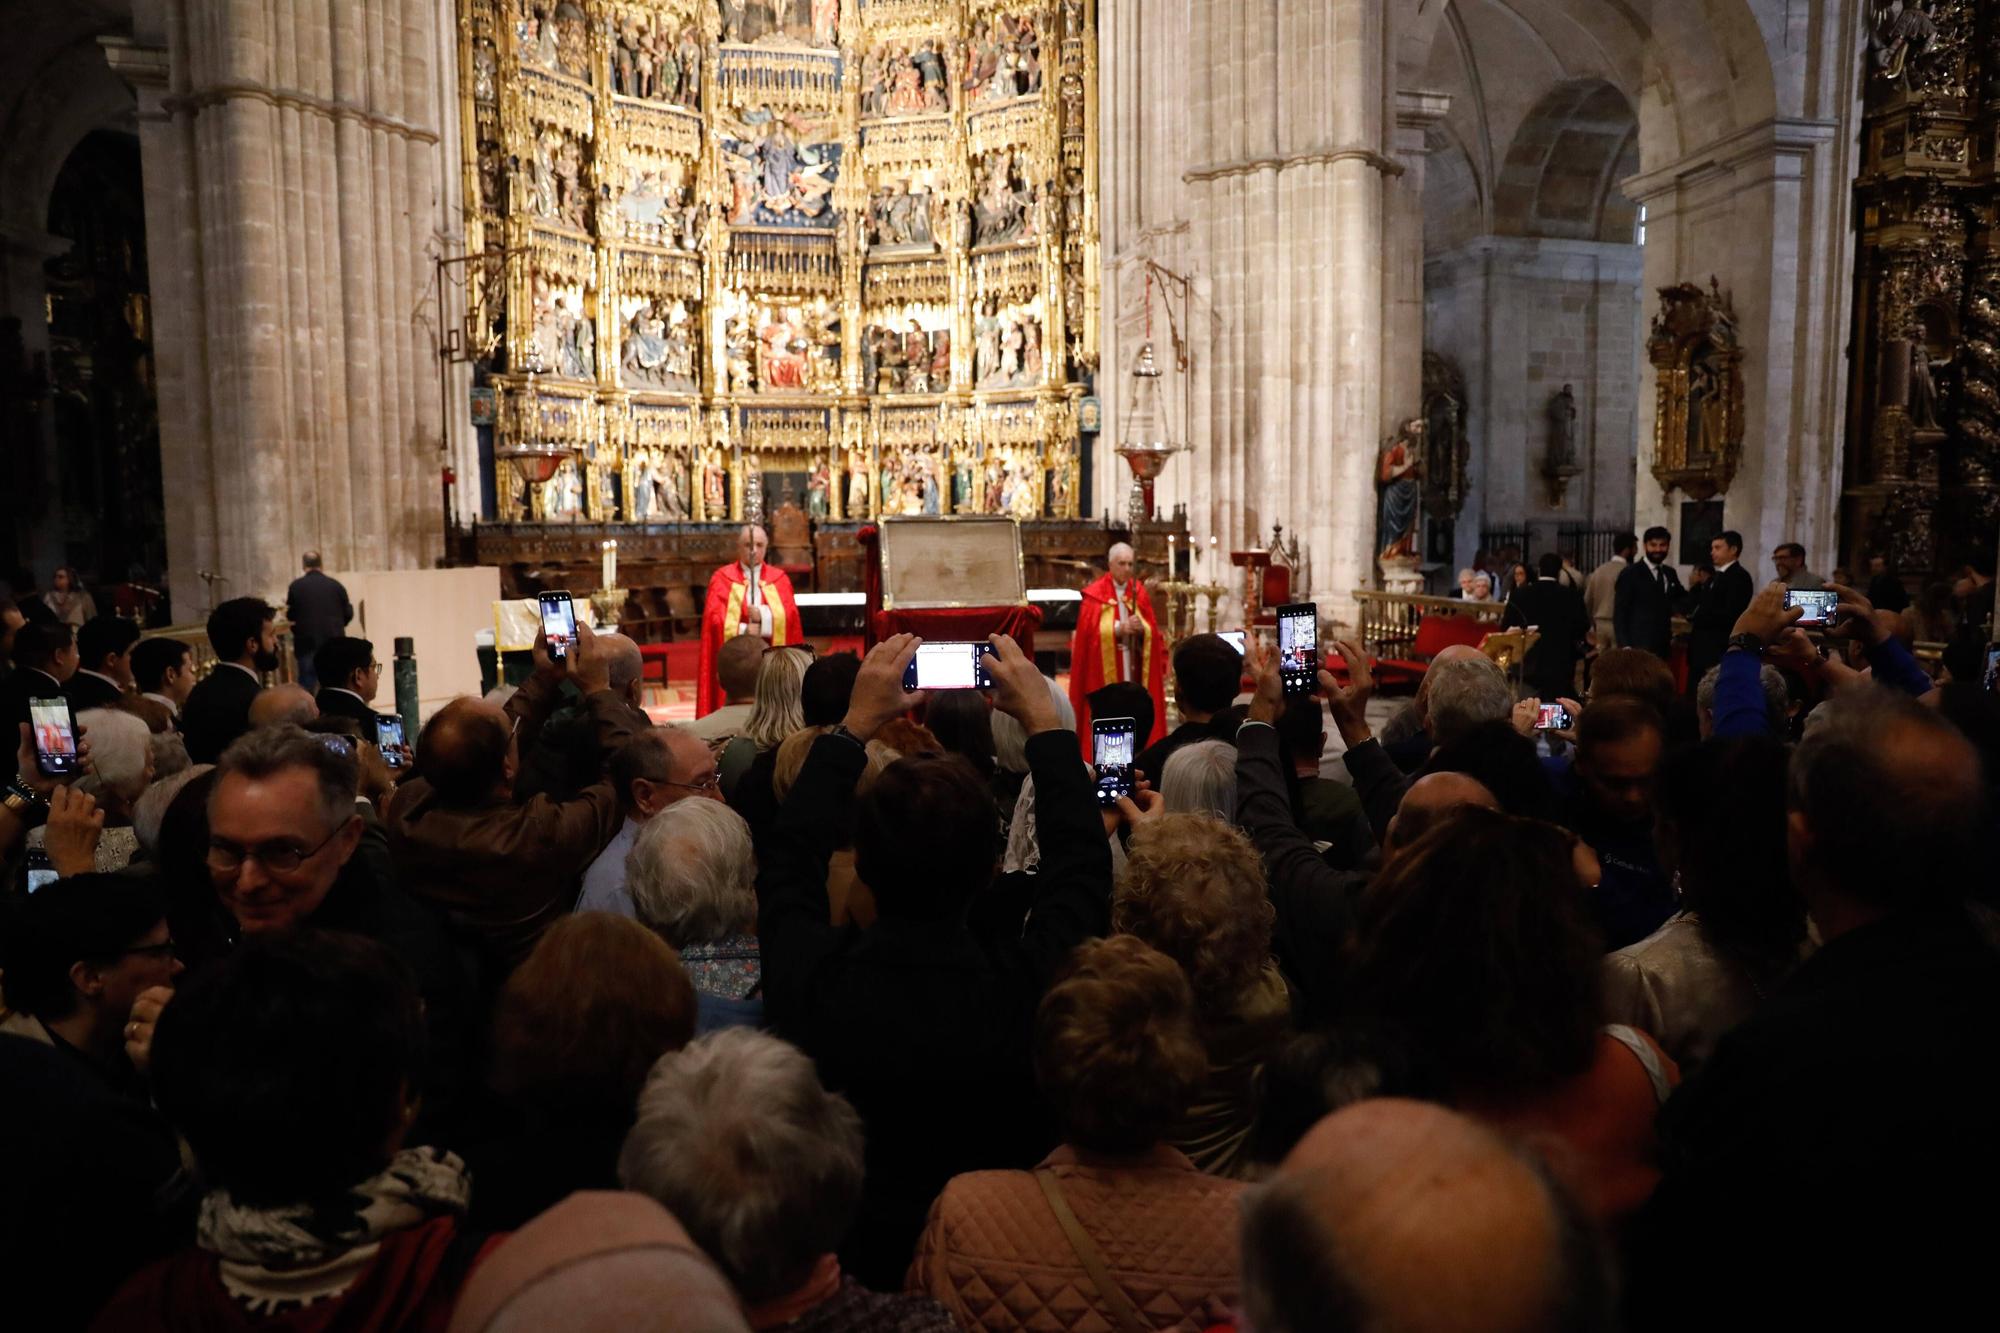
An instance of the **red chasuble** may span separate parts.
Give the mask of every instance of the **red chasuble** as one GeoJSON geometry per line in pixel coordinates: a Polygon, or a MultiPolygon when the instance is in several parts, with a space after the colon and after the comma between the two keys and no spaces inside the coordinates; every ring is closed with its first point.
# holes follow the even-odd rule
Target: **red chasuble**
{"type": "Polygon", "coordinates": [[[1104,685],[1136,677],[1144,685],[1154,702],[1153,727],[1140,748],[1163,739],[1166,733],[1164,698],[1166,650],[1150,600],[1143,585],[1135,578],[1125,586],[1125,616],[1139,615],[1144,625],[1144,635],[1132,641],[1122,655],[1113,631],[1119,613],[1113,579],[1107,572],[1085,587],[1072,647],[1069,694],[1076,713],[1078,734],[1085,761],[1090,759],[1092,746],[1088,694],[1104,685]],[[1130,657],[1130,676],[1121,659],[1130,657]]]}
{"type": "Polygon", "coordinates": [[[771,647],[803,643],[803,634],[789,576],[767,563],[759,568],[758,588],[753,597],[743,566],[733,561],[712,574],[704,604],[697,679],[697,716],[705,716],[723,704],[723,696],[716,675],[716,663],[722,641],[735,635],[745,619],[756,622],[754,607],[760,603],[771,610],[771,647]]]}

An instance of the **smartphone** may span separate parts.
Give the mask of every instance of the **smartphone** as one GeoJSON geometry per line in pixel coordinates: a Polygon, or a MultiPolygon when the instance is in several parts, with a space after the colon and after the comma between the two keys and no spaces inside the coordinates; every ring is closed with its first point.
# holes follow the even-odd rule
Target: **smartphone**
{"type": "Polygon", "coordinates": [[[1135,755],[1135,720],[1130,717],[1093,719],[1093,762],[1098,800],[1101,806],[1112,806],[1120,796],[1130,796],[1134,791],[1133,770],[1135,755]]]}
{"type": "Polygon", "coordinates": [[[1241,655],[1245,655],[1247,648],[1246,631],[1236,630],[1218,632],[1218,636],[1236,650],[1241,655]]]}
{"type": "Polygon", "coordinates": [[[68,699],[55,697],[30,699],[30,716],[40,772],[47,777],[56,778],[72,775],[80,771],[76,725],[68,699]]]}
{"type": "Polygon", "coordinates": [[[987,661],[995,652],[990,642],[950,642],[922,643],[904,673],[903,687],[906,691],[960,689],[991,689],[994,684],[987,661]]]}
{"type": "Polygon", "coordinates": [[[352,758],[355,752],[353,739],[347,736],[336,734],[321,734],[319,738],[322,744],[333,753],[352,758]]]}
{"type": "Polygon", "coordinates": [[[1561,703],[1542,703],[1539,709],[1535,726],[1536,730],[1568,730],[1572,725],[1572,717],[1561,703]]]}
{"type": "Polygon", "coordinates": [[[1989,644],[1986,651],[1983,678],[1984,687],[1987,692],[2000,692],[2000,643],[1989,644]]]}
{"type": "Polygon", "coordinates": [[[565,660],[576,638],[576,620],[571,594],[565,592],[541,593],[539,599],[543,631],[550,659],[557,661],[565,660]]]}
{"type": "Polygon", "coordinates": [[[29,849],[25,856],[26,882],[27,893],[34,893],[58,880],[59,876],[45,850],[39,847],[29,849]]]}
{"type": "Polygon", "coordinates": [[[1804,615],[1795,623],[1801,626],[1818,627],[1827,625],[1835,618],[1838,602],[1838,594],[1829,590],[1812,590],[1808,591],[1788,590],[1785,597],[1785,607],[1804,607],[1804,615]]]}
{"type": "Polygon", "coordinates": [[[377,743],[385,764],[392,768],[400,768],[403,764],[403,749],[405,745],[405,729],[402,717],[398,714],[385,713],[376,715],[377,743]]]}
{"type": "Polygon", "coordinates": [[[1287,604],[1277,611],[1279,663],[1284,695],[1311,695],[1316,688],[1319,664],[1316,603],[1287,604]]]}

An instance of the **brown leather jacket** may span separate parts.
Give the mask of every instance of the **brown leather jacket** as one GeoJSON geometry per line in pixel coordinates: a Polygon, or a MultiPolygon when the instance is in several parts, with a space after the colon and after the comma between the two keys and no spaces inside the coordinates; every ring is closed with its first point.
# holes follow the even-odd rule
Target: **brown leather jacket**
{"type": "MultiPolygon", "coordinates": [[[[423,778],[417,776],[398,789],[385,820],[400,880],[405,890],[444,909],[459,928],[480,945],[490,984],[524,958],[544,929],[575,902],[581,875],[622,825],[623,815],[612,783],[602,779],[568,802],[537,795],[519,803],[497,796],[477,806],[447,806],[423,778]]],[[[558,683],[537,674],[522,685],[505,707],[517,721],[520,752],[529,751],[557,700],[558,683]]],[[[606,689],[586,698],[601,752],[608,757],[635,735],[634,709],[606,689]]]]}
{"type": "MultiPolygon", "coordinates": [[[[1202,1329],[1226,1317],[1238,1298],[1238,1202],[1244,1184],[1203,1174],[1179,1151],[1162,1145],[1135,1162],[1083,1157],[1067,1146],[1056,1149],[1041,1165],[1055,1174],[1062,1193],[1117,1284],[1156,1329],[1202,1329]]],[[[1121,1327],[1072,1248],[1032,1172],[983,1170],[954,1177],[933,1206],[906,1287],[938,1299],[967,1330],[1033,1330],[1040,1333],[1121,1327]]]]}

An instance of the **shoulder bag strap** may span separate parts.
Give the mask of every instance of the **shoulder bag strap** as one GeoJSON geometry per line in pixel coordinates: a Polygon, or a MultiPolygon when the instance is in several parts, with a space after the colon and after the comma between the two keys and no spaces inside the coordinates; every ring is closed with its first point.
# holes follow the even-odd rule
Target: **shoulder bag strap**
{"type": "Polygon", "coordinates": [[[1637,1030],[1625,1025],[1606,1025],[1601,1031],[1627,1048],[1638,1060],[1647,1074],[1658,1102],[1665,1103],[1672,1091],[1672,1087],[1655,1047],[1637,1030]]]}
{"type": "Polygon", "coordinates": [[[1114,1315],[1119,1326],[1127,1333],[1150,1333],[1154,1326],[1142,1316],[1133,1301],[1111,1274],[1096,1246],[1082,1226],[1063,1194],[1053,1172],[1041,1167],[1033,1173],[1072,1249],[1098,1294],[1114,1315]]]}

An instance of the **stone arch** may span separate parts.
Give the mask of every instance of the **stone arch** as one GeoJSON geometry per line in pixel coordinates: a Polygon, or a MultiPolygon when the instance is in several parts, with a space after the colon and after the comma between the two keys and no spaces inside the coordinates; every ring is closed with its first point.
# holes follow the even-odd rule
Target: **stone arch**
{"type": "Polygon", "coordinates": [[[1621,91],[1605,80],[1586,78],[1567,80],[1548,91],[1524,119],[1504,157],[1493,192],[1493,230],[1504,235],[1629,243],[1633,239],[1637,208],[1619,193],[1615,182],[1637,169],[1637,113],[1621,91]]]}

